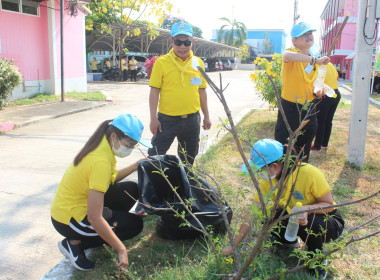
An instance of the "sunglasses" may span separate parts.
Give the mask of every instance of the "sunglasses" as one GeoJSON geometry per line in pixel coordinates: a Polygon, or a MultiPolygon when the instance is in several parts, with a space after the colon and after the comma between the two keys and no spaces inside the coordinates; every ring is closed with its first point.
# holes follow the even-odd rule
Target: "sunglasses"
{"type": "Polygon", "coordinates": [[[174,45],[179,46],[181,46],[183,43],[185,47],[186,45],[187,47],[191,45],[192,41],[188,39],[183,41],[178,39],[175,39],[174,41],[174,45]]]}

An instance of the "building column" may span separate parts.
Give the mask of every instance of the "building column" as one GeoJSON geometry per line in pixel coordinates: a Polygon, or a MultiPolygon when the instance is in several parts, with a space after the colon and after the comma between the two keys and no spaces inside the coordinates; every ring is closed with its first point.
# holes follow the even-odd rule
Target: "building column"
{"type": "Polygon", "coordinates": [[[56,23],[56,11],[54,10],[55,6],[55,0],[48,0],[47,3],[48,8],[47,11],[48,28],[49,50],[50,75],[50,78],[47,87],[49,91],[53,92],[55,94],[59,94],[60,92],[57,63],[57,44],[56,40],[57,36],[56,23]]]}

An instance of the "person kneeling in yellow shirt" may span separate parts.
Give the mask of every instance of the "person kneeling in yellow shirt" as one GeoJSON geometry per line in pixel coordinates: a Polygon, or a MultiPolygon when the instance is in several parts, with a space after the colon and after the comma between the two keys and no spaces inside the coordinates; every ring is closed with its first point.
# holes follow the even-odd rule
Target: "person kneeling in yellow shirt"
{"type": "MultiPolygon", "coordinates": [[[[330,188],[321,170],[307,163],[293,162],[289,166],[285,188],[279,202],[279,207],[276,211],[276,215],[274,219],[278,218],[286,205],[290,195],[292,185],[295,184],[294,191],[290,198],[289,207],[293,208],[298,201],[302,203],[302,211],[307,210],[298,221],[300,225],[298,232],[298,236],[306,243],[309,251],[315,252],[322,249],[324,243],[337,239],[341,234],[344,228],[344,221],[338,210],[334,209],[334,203],[330,188]],[[320,210],[314,210],[314,209],[331,205],[331,208],[320,210]],[[297,166],[291,174],[291,168],[295,163],[297,166]],[[307,235],[311,230],[313,234],[307,235]]],[[[263,139],[256,142],[251,150],[250,164],[254,170],[261,179],[259,182],[263,196],[268,195],[271,191],[270,179],[272,181],[272,185],[275,186],[281,176],[284,166],[283,161],[287,148],[277,141],[272,139],[263,139]]],[[[297,240],[290,244],[284,237],[286,227],[288,223],[289,219],[284,219],[278,228],[273,229],[271,233],[273,237],[276,241],[289,246],[293,246],[299,241],[297,240]]],[[[241,224],[238,234],[234,238],[235,246],[238,246],[247,234],[252,217],[248,213],[245,219],[245,223],[241,224]]],[[[232,255],[232,246],[223,248],[224,255],[232,255]]],[[[255,204],[260,207],[258,194],[256,193],[254,200],[255,204]]],[[[322,269],[318,271],[319,276],[326,274],[326,270],[322,269]]],[[[313,269],[309,269],[309,273],[315,275],[316,271],[313,269]]],[[[247,173],[247,167],[243,164],[242,171],[247,173]]],[[[272,197],[273,202],[277,194],[277,190],[272,197]]]]}
{"type": "Polygon", "coordinates": [[[129,264],[127,251],[122,241],[134,237],[142,231],[143,223],[141,217],[128,213],[136,201],[130,197],[138,199],[139,193],[137,183],[129,181],[119,182],[137,169],[138,161],[120,170],[116,170],[116,161],[115,156],[122,158],[128,156],[138,142],[149,148],[151,144],[141,139],[141,135],[144,127],[138,117],[128,114],[122,114],[112,120],[107,120],[102,123],[87,142],[66,171],[57,190],[54,200],[51,206],[51,217],[53,225],[58,232],[65,237],[58,245],[59,249],[69,260],[76,269],[85,271],[94,268],[95,264],[86,258],[85,249],[96,247],[106,243],[118,252],[118,267],[127,268],[129,264]]]}

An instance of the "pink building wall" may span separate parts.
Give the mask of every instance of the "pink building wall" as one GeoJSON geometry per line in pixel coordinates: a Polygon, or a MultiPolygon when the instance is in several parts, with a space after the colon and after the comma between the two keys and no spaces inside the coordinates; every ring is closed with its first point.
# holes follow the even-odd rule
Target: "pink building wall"
{"type": "MultiPolygon", "coordinates": [[[[85,34],[84,15],[82,12],[78,11],[78,15],[75,17],[68,15],[66,10],[65,10],[64,21],[64,72],[65,78],[77,78],[86,76],[85,69],[85,65],[83,65],[83,59],[85,62],[85,42],[84,38],[85,34]]],[[[58,78],[62,77],[60,72],[61,66],[60,52],[61,52],[60,38],[61,34],[60,25],[60,12],[55,10],[56,45],[58,60],[57,59],[58,74],[58,78]]],[[[56,9],[60,8],[60,2],[55,2],[56,9]]],[[[65,9],[66,9],[69,4],[65,3],[65,9]]]]}
{"type": "MultiPolygon", "coordinates": [[[[25,83],[20,87],[15,89],[11,95],[15,98],[22,98],[35,93],[43,92],[60,93],[61,64],[60,47],[60,1],[48,0],[45,4],[39,8],[40,12],[38,16],[2,10],[0,2],[0,28],[1,50],[0,57],[15,60],[15,64],[19,69],[24,78],[25,83]],[[46,5],[52,6],[57,10],[47,10],[46,5]]],[[[85,38],[85,15],[79,10],[75,17],[69,15],[67,10],[68,2],[65,2],[64,19],[64,53],[65,89],[68,91],[78,90],[79,91],[87,91],[85,38]]]]}
{"type": "Polygon", "coordinates": [[[40,7],[40,16],[34,16],[0,10],[0,31],[2,52],[0,56],[6,58],[15,60],[15,65],[18,66],[26,81],[50,79],[49,52],[47,16],[47,9],[44,7],[40,7]]]}
{"type": "Polygon", "coordinates": [[[342,32],[340,39],[339,49],[351,49],[353,50],[355,46],[356,27],[356,23],[347,23],[344,28],[342,32]]]}

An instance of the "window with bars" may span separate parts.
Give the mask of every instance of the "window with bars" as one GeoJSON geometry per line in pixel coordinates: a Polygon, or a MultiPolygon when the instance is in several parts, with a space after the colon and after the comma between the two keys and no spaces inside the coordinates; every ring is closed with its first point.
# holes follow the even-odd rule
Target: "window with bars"
{"type": "Polygon", "coordinates": [[[39,16],[39,7],[37,2],[28,0],[0,0],[1,4],[1,8],[2,10],[16,12],[26,14],[39,16]]]}

